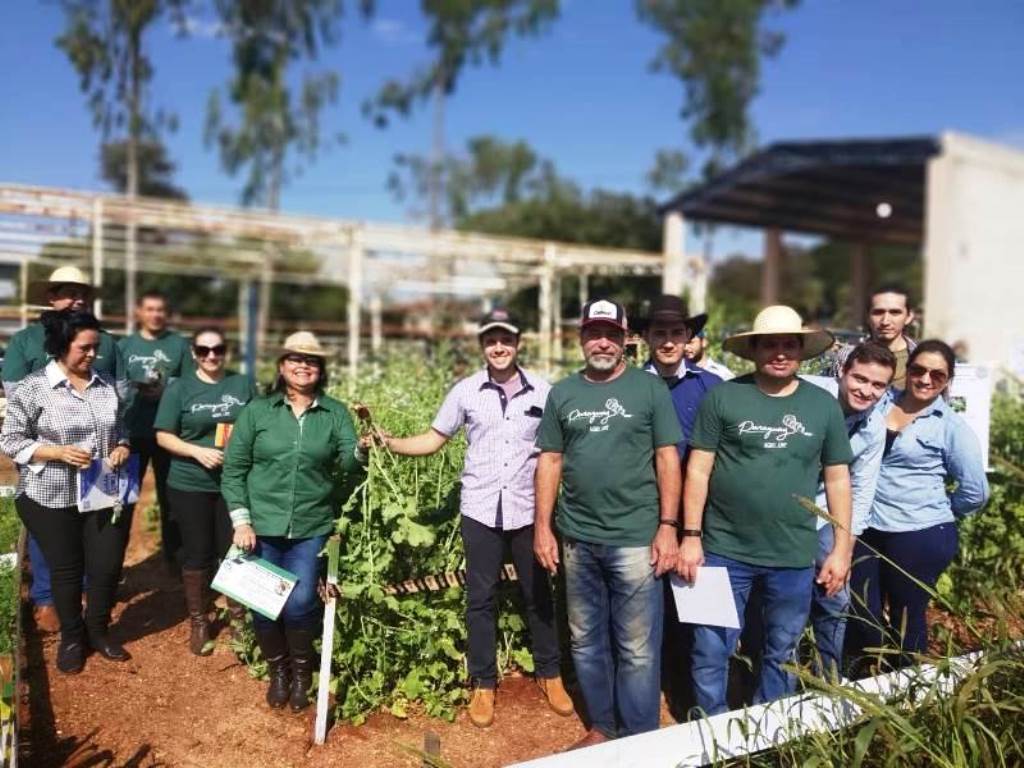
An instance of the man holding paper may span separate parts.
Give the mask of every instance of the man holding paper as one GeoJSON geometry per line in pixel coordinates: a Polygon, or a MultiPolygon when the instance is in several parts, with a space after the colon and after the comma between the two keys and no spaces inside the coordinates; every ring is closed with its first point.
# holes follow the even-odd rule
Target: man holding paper
{"type": "MultiPolygon", "coordinates": [[[[754,362],[755,372],[721,384],[704,397],[691,440],[684,495],[683,543],[677,570],[684,580],[696,582],[701,566],[723,567],[728,574],[738,614],[742,617],[753,583],[759,582],[763,590],[765,635],[762,668],[755,696],[756,704],[773,700],[793,692],[795,681],[782,667],[792,659],[808,617],[815,580],[831,596],[846,585],[852,551],[849,465],[852,455],[842,412],[832,395],[795,377],[801,361],[821,355],[834,341],[827,331],[804,328],[798,313],[786,306],[771,306],[758,314],[752,331],[727,338],[724,349],[754,362]],[[837,522],[834,548],[816,575],[814,565],[818,544],[815,517],[801,506],[796,497],[814,498],[822,473],[829,510],[837,522]]],[[[726,694],[729,661],[742,630],[700,624],[695,628],[693,662],[694,693],[697,705],[707,717],[727,711],[726,694]]]]}

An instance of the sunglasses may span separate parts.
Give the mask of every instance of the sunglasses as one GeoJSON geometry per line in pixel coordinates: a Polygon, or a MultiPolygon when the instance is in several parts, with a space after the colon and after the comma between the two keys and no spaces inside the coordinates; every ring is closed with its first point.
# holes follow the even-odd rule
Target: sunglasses
{"type": "Polygon", "coordinates": [[[296,354],[288,354],[283,359],[288,362],[295,365],[305,365],[319,368],[321,364],[321,358],[315,356],[296,354]]]}
{"type": "Polygon", "coordinates": [[[193,345],[193,351],[198,358],[204,358],[212,354],[218,357],[223,356],[226,352],[226,345],[222,344],[212,346],[198,345],[193,345]]]}
{"type": "Polygon", "coordinates": [[[943,370],[937,369],[930,369],[924,366],[915,363],[908,366],[908,374],[918,378],[922,378],[926,375],[930,376],[931,381],[940,386],[949,380],[949,374],[943,370]]]}

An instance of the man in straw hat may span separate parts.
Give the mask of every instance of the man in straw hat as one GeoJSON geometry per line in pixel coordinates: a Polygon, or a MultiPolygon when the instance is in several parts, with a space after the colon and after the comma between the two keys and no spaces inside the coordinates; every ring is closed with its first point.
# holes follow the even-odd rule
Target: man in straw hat
{"type": "Polygon", "coordinates": [[[541,565],[554,574],[560,563],[564,568],[572,657],[592,728],[576,746],[587,746],[616,738],[656,729],[659,724],[663,589],[660,578],[675,567],[678,553],[677,529],[681,475],[677,445],[683,436],[667,388],[656,378],[626,364],[623,358],[627,323],[624,308],[615,302],[599,299],[583,306],[579,336],[586,367],[555,384],[549,395],[537,437],[536,509],[534,552],[541,565]],[[563,539],[561,552],[553,531],[553,516],[563,539]]]}
{"type": "MultiPolygon", "coordinates": [[[[30,299],[34,303],[48,305],[51,310],[87,310],[94,294],[94,289],[85,273],[77,267],[68,266],[55,269],[46,280],[33,283],[30,299]]],[[[25,376],[45,367],[52,357],[44,350],[44,328],[36,321],[12,336],[3,364],[2,377],[5,394],[9,398],[25,376]]],[[[35,606],[35,619],[37,627],[44,632],[57,632],[59,626],[50,586],[50,570],[34,538],[30,536],[28,542],[30,559],[32,563],[32,582],[30,598],[35,606]]],[[[114,338],[101,330],[99,347],[92,367],[96,371],[108,374],[118,382],[123,378],[123,365],[114,338]]]]}
{"type": "Polygon", "coordinates": [[[409,437],[382,436],[386,445],[394,453],[411,456],[433,455],[464,427],[468,443],[461,480],[461,530],[466,558],[468,669],[474,688],[468,712],[471,723],[486,728],[494,721],[495,691],[498,682],[496,628],[500,571],[506,548],[511,552],[529,622],[536,679],[551,708],[560,715],[569,716],[575,711],[561,680],[553,598],[550,582],[533,555],[534,521],[534,476],[538,453],[533,443],[551,385],[537,375],[519,366],[520,323],[504,309],[496,308],[482,319],[476,331],[485,367],[456,383],[447,395],[428,431],[409,437]]]}
{"type": "MultiPolygon", "coordinates": [[[[797,643],[806,625],[815,581],[830,595],[838,593],[846,583],[852,551],[849,464],[853,457],[841,408],[829,393],[795,376],[801,361],[817,357],[830,347],[834,338],[826,331],[806,328],[793,308],[772,305],[758,313],[751,331],[728,337],[723,348],[754,363],[755,371],[714,388],[703,401],[691,439],[684,494],[683,541],[677,571],[684,580],[695,582],[701,565],[727,568],[738,615],[742,617],[754,582],[762,587],[764,630],[763,661],[755,695],[755,704],[773,700],[793,692],[796,680],[782,668],[794,659],[797,643]],[[835,546],[816,575],[814,565],[818,547],[816,519],[797,499],[815,497],[819,476],[823,476],[829,511],[836,521],[835,546]]],[[[726,694],[729,661],[742,629],[697,625],[694,632],[693,676],[696,705],[708,716],[727,711],[726,694]]]]}

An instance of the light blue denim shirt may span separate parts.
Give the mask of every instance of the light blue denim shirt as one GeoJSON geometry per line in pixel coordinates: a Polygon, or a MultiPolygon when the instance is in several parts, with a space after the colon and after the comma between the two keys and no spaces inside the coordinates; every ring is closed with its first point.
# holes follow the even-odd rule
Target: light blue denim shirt
{"type": "MultiPolygon", "coordinates": [[[[914,531],[953,521],[980,509],[988,500],[989,490],[978,440],[968,424],[940,397],[902,430],[895,439],[889,453],[883,458],[880,476],[869,523],[870,528],[888,532],[914,531]],[[951,480],[957,484],[953,493],[947,493],[947,483],[951,480]]],[[[886,398],[877,408],[884,418],[902,392],[886,398]]]]}
{"type": "MultiPolygon", "coordinates": [[[[854,458],[849,467],[852,497],[851,532],[858,537],[867,526],[875,496],[883,455],[886,429],[879,403],[866,411],[854,413],[844,417],[854,458]]],[[[800,377],[838,396],[838,381],[832,377],[807,375],[800,377]]],[[[823,481],[819,485],[815,504],[822,509],[827,509],[827,500],[823,481]]],[[[818,530],[829,524],[827,520],[818,518],[818,530]]]]}

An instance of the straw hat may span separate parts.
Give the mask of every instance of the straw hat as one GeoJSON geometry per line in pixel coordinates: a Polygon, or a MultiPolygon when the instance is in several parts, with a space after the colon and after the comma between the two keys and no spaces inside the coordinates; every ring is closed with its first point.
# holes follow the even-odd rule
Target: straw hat
{"type": "Polygon", "coordinates": [[[32,302],[40,304],[48,303],[48,292],[59,285],[76,285],[93,292],[93,287],[89,278],[80,268],[73,266],[65,266],[56,269],[51,273],[48,279],[34,281],[32,288],[32,302]]]}
{"type": "Polygon", "coordinates": [[[307,331],[298,331],[288,336],[285,340],[281,348],[280,355],[283,356],[290,353],[295,353],[320,357],[326,359],[328,354],[314,334],[307,331]]]}
{"type": "Polygon", "coordinates": [[[730,336],[723,343],[723,349],[746,359],[753,359],[752,339],[757,336],[772,335],[797,335],[803,337],[801,359],[805,360],[817,357],[831,347],[834,342],[834,336],[826,330],[806,328],[797,312],[788,306],[774,305],[763,309],[755,318],[752,330],[730,336]]]}

